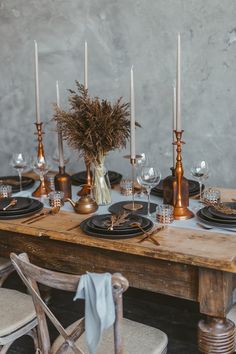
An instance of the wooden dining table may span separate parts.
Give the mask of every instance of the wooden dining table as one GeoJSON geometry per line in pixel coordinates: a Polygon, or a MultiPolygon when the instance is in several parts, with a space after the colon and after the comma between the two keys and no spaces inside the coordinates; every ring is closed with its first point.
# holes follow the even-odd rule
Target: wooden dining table
{"type": "MultiPolygon", "coordinates": [[[[236,235],[222,232],[183,228],[168,226],[153,236],[158,241],[159,246],[147,240],[141,243],[138,242],[142,236],[125,239],[108,239],[89,236],[82,232],[79,225],[82,220],[88,217],[71,212],[62,212],[50,216],[29,225],[22,223],[23,219],[0,220],[0,256],[9,256],[10,252],[27,252],[32,262],[50,269],[64,272],[81,274],[87,271],[98,272],[120,272],[129,280],[130,286],[197,302],[203,318],[198,325],[198,345],[201,353],[233,353],[235,346],[235,325],[225,317],[233,304],[233,291],[236,286],[236,235]]],[[[223,200],[230,200],[236,197],[236,190],[222,190],[223,200]]]]}

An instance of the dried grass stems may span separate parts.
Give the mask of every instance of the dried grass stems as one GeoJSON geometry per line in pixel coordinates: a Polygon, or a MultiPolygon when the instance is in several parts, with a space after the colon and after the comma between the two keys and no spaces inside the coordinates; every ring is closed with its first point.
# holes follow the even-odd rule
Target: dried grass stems
{"type": "Polygon", "coordinates": [[[93,98],[88,95],[88,91],[77,80],[76,83],[78,93],[72,90],[70,90],[69,102],[71,107],[68,113],[55,105],[55,111],[54,118],[61,128],[63,137],[72,148],[76,149],[86,158],[96,164],[101,163],[103,158],[109,151],[126,147],[126,143],[130,136],[130,116],[129,103],[122,103],[122,98],[120,98],[113,104],[108,101],[97,97],[93,98]]]}

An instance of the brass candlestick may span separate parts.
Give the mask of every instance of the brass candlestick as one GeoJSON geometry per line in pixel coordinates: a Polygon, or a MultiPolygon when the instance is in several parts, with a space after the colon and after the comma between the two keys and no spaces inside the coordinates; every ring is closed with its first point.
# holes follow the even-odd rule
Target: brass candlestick
{"type": "Polygon", "coordinates": [[[54,181],[55,185],[55,189],[58,191],[62,191],[64,194],[64,199],[69,198],[71,198],[71,179],[70,175],[65,172],[65,167],[63,166],[64,167],[59,166],[59,173],[55,175],[54,181]]]}
{"type": "Polygon", "coordinates": [[[177,153],[175,173],[175,179],[173,183],[173,189],[174,215],[174,219],[179,220],[185,220],[193,217],[195,215],[188,209],[189,201],[189,196],[188,181],[183,176],[184,172],[183,169],[181,151],[181,147],[184,143],[182,140],[183,129],[182,131],[175,131],[176,139],[175,145],[177,145],[177,153]]]}
{"type": "MultiPolygon", "coordinates": [[[[38,160],[43,162],[45,159],[43,143],[43,134],[42,127],[43,123],[36,123],[38,122],[35,123],[37,131],[35,134],[37,134],[38,138],[38,150],[37,152],[38,160]]],[[[40,184],[38,187],[32,194],[35,197],[40,197],[47,194],[52,191],[51,190],[47,184],[45,180],[45,176],[42,176],[40,179],[40,184]]]]}
{"type": "Polygon", "coordinates": [[[132,211],[136,211],[143,208],[143,205],[134,201],[134,192],[135,186],[134,188],[135,180],[135,171],[136,159],[130,158],[130,162],[132,167],[132,202],[130,203],[125,204],[123,207],[124,209],[132,211]]]}
{"type": "Polygon", "coordinates": [[[78,196],[82,196],[90,194],[92,186],[91,166],[91,163],[89,159],[85,157],[84,159],[86,168],[86,183],[82,188],[77,194],[78,196]]]}

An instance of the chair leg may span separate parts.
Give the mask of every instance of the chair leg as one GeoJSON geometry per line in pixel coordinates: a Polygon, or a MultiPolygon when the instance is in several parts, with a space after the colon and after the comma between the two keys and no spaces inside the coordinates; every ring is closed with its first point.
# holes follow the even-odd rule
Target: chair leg
{"type": "Polygon", "coordinates": [[[26,334],[29,335],[33,340],[36,353],[41,353],[40,349],[39,348],[39,342],[38,338],[37,329],[35,328],[32,329],[26,334]]]}

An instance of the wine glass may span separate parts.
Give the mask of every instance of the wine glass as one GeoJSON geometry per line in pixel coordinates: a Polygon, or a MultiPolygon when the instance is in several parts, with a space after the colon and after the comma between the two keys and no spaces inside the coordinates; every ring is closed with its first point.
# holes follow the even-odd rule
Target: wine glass
{"type": "Polygon", "coordinates": [[[143,166],[141,169],[140,174],[138,174],[137,179],[140,184],[144,187],[146,188],[148,196],[148,216],[150,217],[152,216],[150,212],[150,197],[151,189],[157,185],[160,181],[161,177],[161,175],[160,171],[152,166],[143,166]]]}
{"type": "Polygon", "coordinates": [[[11,158],[10,165],[16,169],[18,173],[19,177],[20,191],[22,191],[22,173],[25,169],[27,166],[28,160],[26,156],[22,153],[14,153],[11,158]]]}
{"type": "Polygon", "coordinates": [[[44,177],[47,173],[48,172],[50,167],[49,164],[44,157],[37,157],[33,159],[32,163],[32,167],[35,173],[38,174],[41,182],[44,182],[44,177]]]}
{"type": "MultiPolygon", "coordinates": [[[[142,167],[145,166],[147,159],[147,157],[145,153],[139,153],[141,154],[137,155],[136,162],[136,170],[137,176],[139,176],[141,171],[142,167]]],[[[145,195],[143,186],[139,182],[138,177],[137,180],[141,187],[141,189],[139,193],[137,193],[138,195],[138,197],[143,197],[145,195]]]]}
{"type": "Polygon", "coordinates": [[[207,179],[208,177],[209,169],[208,164],[207,162],[203,160],[199,160],[194,163],[191,169],[191,173],[194,178],[198,181],[200,190],[200,203],[202,200],[202,187],[203,181],[207,179]]]}

